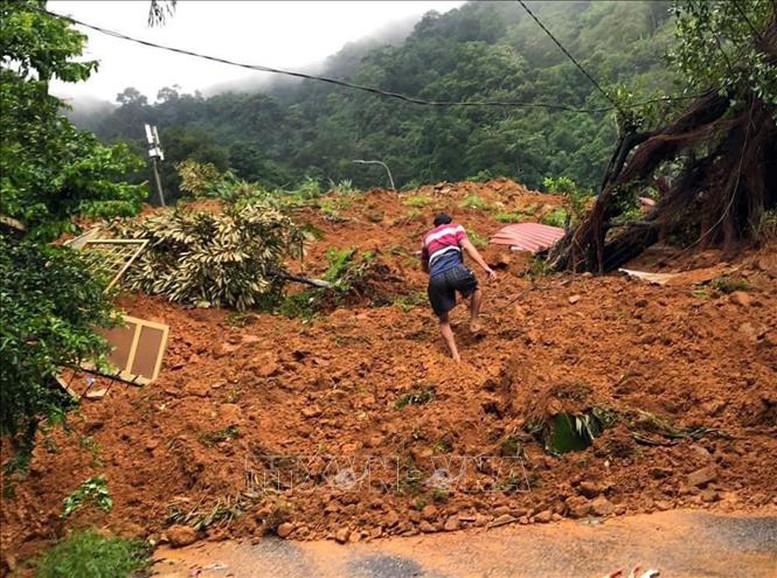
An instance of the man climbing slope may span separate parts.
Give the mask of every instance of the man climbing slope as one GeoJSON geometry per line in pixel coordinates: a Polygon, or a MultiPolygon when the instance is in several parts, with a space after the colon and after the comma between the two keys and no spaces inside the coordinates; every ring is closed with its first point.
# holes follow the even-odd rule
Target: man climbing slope
{"type": "Polygon", "coordinates": [[[463,227],[453,222],[451,217],[445,213],[438,213],[433,220],[434,228],[423,237],[421,260],[423,270],[429,273],[428,295],[433,310],[439,319],[440,331],[449,349],[454,360],[458,362],[460,358],[449,319],[449,311],[456,305],[456,290],[465,298],[470,298],[470,330],[474,335],[481,331],[479,316],[482,299],[482,294],[476,277],[463,263],[463,252],[467,253],[488,275],[490,280],[495,280],[496,273],[488,266],[467,236],[463,227]]]}

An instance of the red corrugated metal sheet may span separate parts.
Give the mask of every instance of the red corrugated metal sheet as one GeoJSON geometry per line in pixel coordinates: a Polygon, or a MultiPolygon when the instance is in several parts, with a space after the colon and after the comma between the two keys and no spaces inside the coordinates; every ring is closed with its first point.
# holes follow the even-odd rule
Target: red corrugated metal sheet
{"type": "Polygon", "coordinates": [[[552,246],[564,235],[564,229],[562,228],[535,223],[520,223],[506,226],[493,235],[490,243],[504,245],[509,245],[514,250],[523,250],[534,253],[552,246]]]}

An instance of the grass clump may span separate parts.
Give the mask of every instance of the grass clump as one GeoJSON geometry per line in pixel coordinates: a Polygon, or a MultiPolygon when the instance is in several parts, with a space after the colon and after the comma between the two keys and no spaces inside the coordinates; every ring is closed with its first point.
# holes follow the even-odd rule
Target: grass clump
{"type": "Polygon", "coordinates": [[[429,403],[435,399],[436,393],[434,386],[422,387],[417,386],[397,399],[395,402],[395,409],[401,409],[413,405],[424,405],[429,403]]]}
{"type": "Polygon", "coordinates": [[[563,228],[565,226],[567,218],[567,212],[563,209],[557,209],[543,216],[539,221],[543,224],[563,228]]]}
{"type": "Polygon", "coordinates": [[[476,231],[472,230],[468,234],[469,239],[475,247],[481,249],[485,248],[488,244],[488,239],[481,237],[476,231]]]}
{"type": "Polygon", "coordinates": [[[402,201],[402,204],[409,207],[417,208],[421,208],[425,207],[430,204],[432,200],[430,196],[424,195],[416,195],[408,197],[402,201]]]}
{"type": "Polygon", "coordinates": [[[722,276],[712,280],[711,284],[714,288],[723,293],[728,294],[738,291],[747,291],[750,287],[749,283],[744,278],[738,277],[722,276]]]}
{"type": "Polygon", "coordinates": [[[36,561],[36,578],[118,578],[149,575],[151,564],[147,547],[140,541],[114,537],[102,537],[93,530],[75,534],[59,542],[36,561]]]}
{"type": "Polygon", "coordinates": [[[526,219],[526,215],[520,213],[502,212],[495,215],[495,220],[502,223],[521,223],[526,219]]]}
{"type": "Polygon", "coordinates": [[[223,442],[230,441],[242,437],[242,433],[238,426],[232,425],[220,430],[201,433],[198,439],[203,446],[210,447],[223,442]]]}
{"type": "Polygon", "coordinates": [[[459,205],[460,208],[467,209],[485,210],[488,206],[486,202],[478,195],[469,195],[463,199],[459,205]]]}

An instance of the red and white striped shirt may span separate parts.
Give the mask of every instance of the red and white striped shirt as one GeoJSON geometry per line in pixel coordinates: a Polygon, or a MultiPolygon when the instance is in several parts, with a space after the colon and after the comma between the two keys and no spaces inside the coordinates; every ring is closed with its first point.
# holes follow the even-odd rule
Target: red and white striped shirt
{"type": "Polygon", "coordinates": [[[421,256],[422,260],[428,260],[429,276],[436,276],[462,263],[463,261],[461,242],[468,237],[462,226],[452,222],[435,227],[424,236],[421,256]]]}

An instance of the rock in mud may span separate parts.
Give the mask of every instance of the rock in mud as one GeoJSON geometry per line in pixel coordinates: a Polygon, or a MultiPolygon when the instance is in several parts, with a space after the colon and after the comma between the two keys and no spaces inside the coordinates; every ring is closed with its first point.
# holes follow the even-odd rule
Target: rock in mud
{"type": "Polygon", "coordinates": [[[312,418],[320,416],[322,412],[321,408],[315,405],[311,405],[306,407],[302,409],[302,415],[307,418],[312,418]]]}
{"type": "Polygon", "coordinates": [[[553,515],[552,511],[548,510],[544,510],[539,513],[534,517],[534,521],[538,523],[547,523],[551,522],[553,515]]]}
{"type": "Polygon", "coordinates": [[[569,517],[577,519],[578,518],[583,518],[589,515],[591,511],[591,505],[588,500],[581,496],[570,496],[565,502],[569,512],[569,517]]]}
{"type": "Polygon", "coordinates": [[[751,306],[753,301],[751,296],[747,293],[743,291],[736,291],[731,293],[729,297],[729,301],[743,307],[747,307],[751,306]]]}
{"type": "Polygon", "coordinates": [[[433,520],[437,515],[438,511],[436,507],[432,505],[426,505],[421,511],[422,517],[426,520],[433,520]]]}
{"type": "Polygon", "coordinates": [[[195,529],[189,526],[179,525],[174,525],[166,530],[167,537],[172,547],[177,548],[187,546],[193,543],[197,540],[197,533],[195,529]]]}
{"type": "Polygon", "coordinates": [[[288,537],[295,529],[293,523],[286,522],[279,525],[276,532],[279,537],[284,539],[288,537]]]}
{"type": "Polygon", "coordinates": [[[419,530],[424,533],[433,533],[437,531],[435,527],[430,523],[426,521],[422,521],[419,525],[419,530]]]}
{"type": "Polygon", "coordinates": [[[614,506],[609,500],[602,496],[600,496],[591,502],[591,510],[594,515],[604,517],[612,514],[614,510],[614,506]]]}
{"type": "Polygon", "coordinates": [[[454,515],[449,517],[446,521],[444,525],[444,531],[454,531],[459,530],[461,525],[457,515],[454,515]]]}
{"type": "Polygon", "coordinates": [[[699,487],[717,479],[717,471],[715,465],[711,465],[703,468],[699,469],[688,475],[688,479],[687,482],[689,486],[694,486],[699,487]]]}
{"type": "Polygon", "coordinates": [[[509,514],[504,514],[494,519],[491,523],[491,527],[497,527],[512,523],[518,520],[509,514]]]}
{"type": "Polygon", "coordinates": [[[579,484],[578,489],[579,493],[587,498],[592,499],[596,497],[602,493],[602,489],[601,485],[595,482],[589,481],[584,481],[579,484]]]}
{"type": "Polygon", "coordinates": [[[335,539],[339,544],[344,544],[348,541],[351,531],[347,528],[339,528],[335,534],[335,539]]]}

